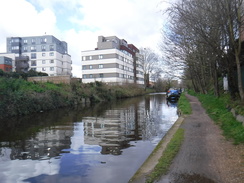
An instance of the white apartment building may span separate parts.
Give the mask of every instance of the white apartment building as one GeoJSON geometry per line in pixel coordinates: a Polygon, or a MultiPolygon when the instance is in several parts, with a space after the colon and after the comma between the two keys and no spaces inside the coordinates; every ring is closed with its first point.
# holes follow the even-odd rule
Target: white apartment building
{"type": "Polygon", "coordinates": [[[13,71],[17,71],[18,69],[22,71],[27,71],[31,69],[38,72],[42,72],[46,73],[50,76],[71,75],[71,70],[72,70],[71,66],[72,62],[71,57],[68,53],[67,43],[63,41],[58,40],[58,39],[51,35],[46,35],[42,36],[22,37],[11,37],[7,38],[7,53],[2,53],[1,56],[5,56],[13,59],[12,63],[13,71]]]}
{"type": "Polygon", "coordinates": [[[144,76],[142,68],[138,62],[137,64],[137,54],[139,51],[135,46],[131,44],[127,44],[127,42],[118,38],[115,36],[107,37],[99,36],[96,50],[84,51],[81,52],[82,60],[82,79],[83,83],[88,83],[92,82],[99,81],[112,84],[133,83],[143,85],[144,81],[143,76],[144,76]]]}

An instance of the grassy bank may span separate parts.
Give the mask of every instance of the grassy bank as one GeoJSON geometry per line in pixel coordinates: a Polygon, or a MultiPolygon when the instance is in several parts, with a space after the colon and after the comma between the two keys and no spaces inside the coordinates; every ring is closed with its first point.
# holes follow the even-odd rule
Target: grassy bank
{"type": "Polygon", "coordinates": [[[184,138],[184,130],[181,128],[179,128],[176,132],[171,140],[167,146],[161,157],[158,162],[158,163],[153,170],[147,177],[146,183],[152,183],[160,178],[161,176],[166,174],[174,158],[178,152],[180,148],[182,142],[184,138]]]}
{"type": "Polygon", "coordinates": [[[145,94],[147,91],[137,86],[131,84],[114,86],[108,85],[104,83],[100,82],[91,83],[87,84],[83,84],[77,81],[70,84],[56,84],[48,82],[46,83],[37,83],[29,82],[23,79],[18,79],[10,77],[5,77],[1,76],[0,79],[0,118],[8,117],[9,116],[24,115],[36,112],[49,110],[62,107],[72,106],[83,101],[96,102],[105,101],[109,101],[114,100],[120,98],[125,98],[137,96],[145,94]]]}
{"type": "MultiPolygon", "coordinates": [[[[215,121],[215,123],[219,125],[223,131],[223,135],[229,140],[233,140],[234,144],[237,144],[244,143],[244,127],[241,123],[236,120],[230,111],[230,107],[236,107],[235,102],[231,101],[229,96],[227,95],[222,95],[222,96],[218,98],[213,95],[208,94],[210,95],[196,94],[191,92],[191,94],[196,96],[198,97],[209,116],[215,121]]],[[[242,109],[239,104],[239,110],[243,110],[243,106],[242,109]]]]}

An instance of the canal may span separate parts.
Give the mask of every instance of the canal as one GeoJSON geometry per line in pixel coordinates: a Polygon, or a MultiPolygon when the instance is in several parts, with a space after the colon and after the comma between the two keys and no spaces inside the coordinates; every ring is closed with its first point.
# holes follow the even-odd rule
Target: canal
{"type": "Polygon", "coordinates": [[[125,99],[110,103],[102,103],[92,106],[80,106],[70,109],[61,109],[15,118],[1,120],[0,125],[0,182],[3,183],[29,182],[34,183],[65,183],[69,182],[76,183],[126,183],[134,174],[150,154],[158,143],[177,119],[177,104],[167,102],[164,93],[156,93],[140,97],[125,99]]]}

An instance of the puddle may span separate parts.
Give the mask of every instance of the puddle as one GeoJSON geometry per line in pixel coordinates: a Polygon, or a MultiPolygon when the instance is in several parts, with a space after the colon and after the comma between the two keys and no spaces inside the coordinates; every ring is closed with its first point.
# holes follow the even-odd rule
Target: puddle
{"type": "Polygon", "coordinates": [[[216,183],[216,182],[210,179],[198,174],[174,174],[172,175],[173,179],[173,181],[171,177],[171,181],[168,183],[216,183]]]}

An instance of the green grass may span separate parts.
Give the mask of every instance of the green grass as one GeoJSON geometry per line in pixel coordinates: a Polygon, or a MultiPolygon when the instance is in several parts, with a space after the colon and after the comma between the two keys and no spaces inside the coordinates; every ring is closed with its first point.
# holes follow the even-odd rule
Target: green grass
{"type": "Polygon", "coordinates": [[[182,93],[180,98],[178,102],[178,108],[183,114],[188,115],[192,113],[191,105],[190,104],[188,99],[186,98],[185,93],[182,93]]]}
{"type": "Polygon", "coordinates": [[[176,132],[171,140],[167,146],[160,159],[159,160],[158,164],[156,165],[154,169],[147,177],[146,183],[152,183],[157,180],[163,175],[165,175],[168,171],[171,164],[174,158],[178,152],[183,141],[184,137],[184,129],[180,128],[176,131],[176,132]]]}
{"type": "MultiPolygon", "coordinates": [[[[222,96],[218,98],[213,95],[207,94],[198,94],[190,93],[193,95],[197,96],[200,101],[208,114],[213,120],[214,122],[220,126],[223,131],[223,135],[229,140],[232,140],[234,144],[239,144],[244,143],[244,127],[241,123],[236,120],[228,108],[228,106],[231,106],[231,102],[229,97],[225,95],[222,95],[222,96]]],[[[242,108],[243,110],[243,105],[242,108]]]]}

